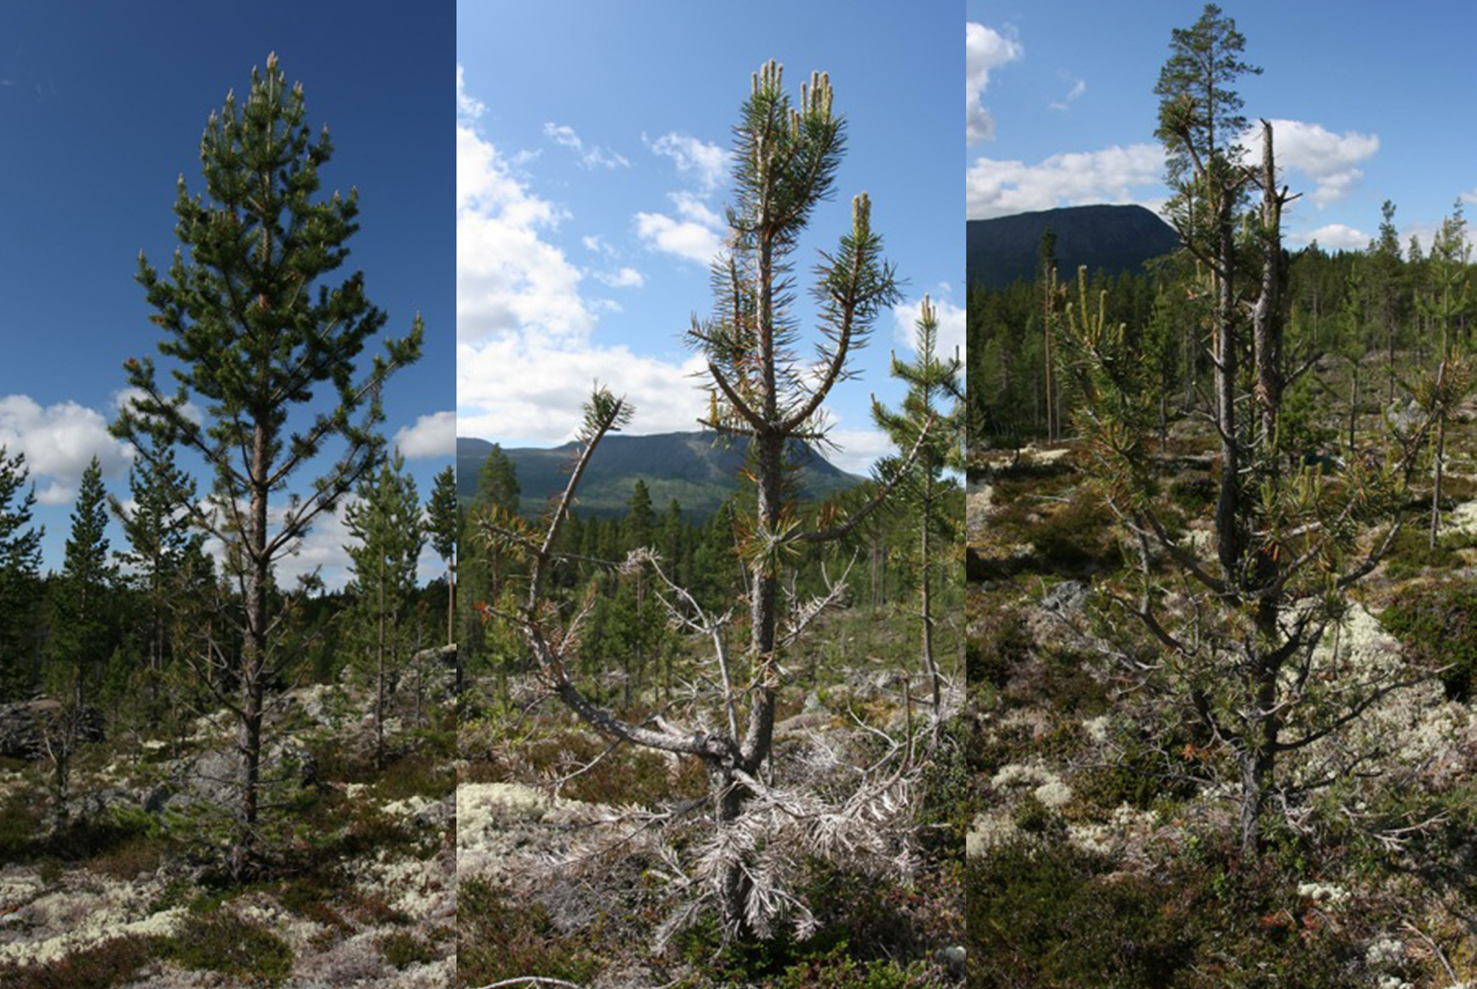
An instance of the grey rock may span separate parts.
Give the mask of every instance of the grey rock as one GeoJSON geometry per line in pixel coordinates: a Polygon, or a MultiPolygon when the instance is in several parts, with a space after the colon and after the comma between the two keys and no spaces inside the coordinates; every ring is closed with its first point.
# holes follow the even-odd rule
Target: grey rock
{"type": "MultiPolygon", "coordinates": [[[[0,756],[30,760],[42,758],[46,752],[44,737],[49,722],[65,713],[66,708],[59,700],[42,698],[36,700],[0,705],[0,756]]],[[[103,737],[103,715],[97,708],[86,706],[80,710],[77,742],[100,741],[103,737]]]]}
{"type": "Polygon", "coordinates": [[[1043,609],[1065,613],[1080,611],[1085,604],[1088,592],[1086,585],[1079,581],[1071,580],[1057,585],[1040,601],[1043,609]]]}

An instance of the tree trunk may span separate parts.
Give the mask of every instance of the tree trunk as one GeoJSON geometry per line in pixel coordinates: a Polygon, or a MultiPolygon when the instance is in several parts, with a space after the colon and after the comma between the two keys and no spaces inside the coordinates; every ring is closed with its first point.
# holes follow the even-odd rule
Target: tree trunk
{"type": "Polygon", "coordinates": [[[454,567],[448,562],[447,574],[448,578],[447,646],[455,645],[454,624],[455,609],[454,602],[455,598],[454,567]]]}
{"type": "Polygon", "coordinates": [[[241,707],[238,744],[242,757],[241,805],[235,844],[231,851],[231,871],[238,880],[249,878],[255,871],[263,720],[266,664],[266,614],[270,574],[266,552],[268,497],[266,480],[269,475],[268,440],[265,426],[257,425],[254,434],[249,530],[245,535],[247,558],[244,562],[250,569],[246,592],[246,631],[241,668],[241,707]]]}

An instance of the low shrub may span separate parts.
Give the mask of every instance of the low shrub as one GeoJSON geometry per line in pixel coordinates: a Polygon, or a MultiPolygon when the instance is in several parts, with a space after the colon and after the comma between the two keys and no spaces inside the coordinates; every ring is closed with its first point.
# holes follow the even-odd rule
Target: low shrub
{"type": "Polygon", "coordinates": [[[0,965],[0,984],[10,989],[110,989],[133,982],[136,975],[163,953],[167,945],[166,939],[134,935],[110,939],[57,960],[29,965],[0,965]]]}
{"type": "Polygon", "coordinates": [[[291,947],[283,940],[265,927],[242,918],[225,909],[208,913],[187,915],[182,925],[170,940],[169,958],[183,968],[210,971],[231,977],[254,978],[274,986],[291,974],[294,956],[291,947]]]}
{"type": "Polygon", "coordinates": [[[480,986],[506,979],[534,976],[585,984],[599,972],[600,965],[577,939],[560,937],[543,906],[522,902],[502,888],[479,878],[459,883],[457,901],[457,967],[459,984],[480,986]]]}

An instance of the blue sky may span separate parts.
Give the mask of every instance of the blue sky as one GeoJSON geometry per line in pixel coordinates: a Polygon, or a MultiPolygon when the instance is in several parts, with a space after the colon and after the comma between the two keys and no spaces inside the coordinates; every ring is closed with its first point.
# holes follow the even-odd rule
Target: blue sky
{"type": "Polygon", "coordinates": [[[887,376],[888,351],[912,338],[912,313],[926,292],[939,304],[947,345],[963,342],[962,190],[955,164],[960,138],[954,100],[963,66],[957,7],[947,4],[774,3],[698,4],[670,1],[641,3],[458,4],[458,432],[510,445],[553,445],[570,439],[596,377],[636,405],[633,434],[695,429],[707,402],[688,374],[697,366],[680,339],[692,316],[711,311],[707,263],[721,235],[719,218],[729,197],[727,150],[751,74],[772,57],[785,65],[785,84],[795,92],[813,69],[829,72],[837,107],[849,120],[849,151],[838,175],[835,201],[818,210],[795,265],[800,275],[849,227],[850,197],[865,190],[873,202],[872,220],[907,283],[907,303],[883,317],[859,362],[862,378],[837,387],[830,404],[839,464],[863,471],[888,445],[871,426],[868,395],[896,403],[902,392],[887,376]]]}
{"type": "MultiPolygon", "coordinates": [[[[1414,232],[1428,250],[1432,234],[1458,197],[1477,203],[1477,132],[1470,106],[1477,82],[1472,65],[1472,41],[1477,35],[1477,6],[1454,0],[1399,7],[1374,2],[1222,2],[1246,39],[1245,60],[1264,69],[1262,76],[1244,76],[1239,86],[1248,120],[1273,119],[1279,162],[1293,191],[1305,193],[1284,218],[1290,247],[1315,239],[1326,248],[1363,249],[1378,230],[1381,202],[1393,200],[1403,245],[1414,232]]],[[[966,151],[968,216],[976,218],[1089,202],[1137,202],[1156,207],[1167,195],[1159,180],[1163,157],[1153,137],[1159,101],[1152,91],[1168,52],[1171,29],[1191,27],[1205,4],[1175,0],[1110,5],[1080,2],[1002,3],[965,0],[969,26],[966,113],[971,132],[966,151]]]]}
{"type": "MultiPolygon", "coordinates": [[[[200,192],[198,148],[207,118],[229,91],[246,92],[252,71],[274,50],[290,82],[302,81],[310,123],[329,126],[336,152],[321,174],[325,194],[358,186],[361,224],[343,273],[364,270],[367,295],[388,314],[386,333],[405,335],[417,310],[425,317],[426,343],[420,363],[397,374],[385,391],[386,435],[401,435],[424,501],[434,474],[452,458],[454,241],[450,212],[455,167],[444,123],[450,116],[454,12],[449,2],[412,8],[392,3],[315,3],[269,13],[175,1],[141,5],[15,2],[0,7],[0,316],[5,346],[0,365],[0,443],[25,453],[41,501],[35,517],[46,525],[44,568],[59,570],[78,478],[92,454],[103,460],[108,490],[124,495],[130,451],[106,435],[105,424],[115,416],[125,357],[155,353],[159,333],[134,272],[140,249],[162,270],[175,249],[173,205],[178,175],[200,192]]],[[[290,575],[321,563],[330,585],[342,581],[342,526],[329,518],[282,571],[290,575]]],[[[123,537],[115,525],[112,546],[122,549],[123,537]]],[[[429,559],[422,572],[440,571],[429,559]]]]}

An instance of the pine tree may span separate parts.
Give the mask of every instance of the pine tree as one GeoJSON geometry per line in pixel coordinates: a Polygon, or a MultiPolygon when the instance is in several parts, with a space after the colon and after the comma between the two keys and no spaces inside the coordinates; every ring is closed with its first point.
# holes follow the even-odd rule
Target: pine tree
{"type": "Polygon", "coordinates": [[[456,490],[456,475],[454,466],[449,466],[436,475],[432,495],[426,510],[429,532],[433,549],[446,565],[448,597],[447,630],[447,645],[455,644],[455,559],[457,550],[458,532],[461,523],[456,490]]]}
{"type": "Polygon", "coordinates": [[[129,384],[144,395],[122,412],[112,431],[149,455],[144,435],[189,448],[204,459],[215,477],[208,505],[186,505],[200,526],[221,541],[244,604],[242,653],[235,696],[218,694],[237,719],[243,763],[236,833],[230,853],[233,874],[245,878],[257,864],[264,716],[269,685],[276,682],[289,655],[273,645],[282,628],[273,613],[286,605],[274,596],[274,564],[380,460],[384,440],[374,429],[383,419],[379,392],[393,369],[418,359],[422,332],[418,316],[407,338],[389,341],[361,378],[357,358],[386,320],[365,294],[362,272],[331,286],[325,280],[346,261],[358,211],[357,192],[318,199],[320,171],[334,151],[326,127],[314,142],[300,85],[289,88],[273,54],[262,73],[254,70],[244,106],[229,93],[221,111],[210,116],[200,145],[205,194],[191,196],[182,175],[174,209],[181,246],[163,279],[141,254],[137,273],[163,333],[159,353],[176,361],[177,393],[165,394],[149,357],[125,362],[129,384]],[[302,475],[304,468],[337,441],[343,447],[327,472],[273,509],[274,495],[302,475]],[[206,421],[196,424],[183,408],[192,393],[205,405],[206,421]],[[332,388],[333,401],[303,422],[320,387],[332,388]]]}
{"type": "Polygon", "coordinates": [[[346,526],[357,543],[344,548],[351,558],[362,641],[371,641],[375,690],[375,764],[382,768],[385,760],[383,725],[389,690],[398,673],[395,657],[401,653],[401,623],[408,600],[417,586],[417,564],[424,539],[421,509],[414,478],[404,472],[404,460],[398,450],[383,460],[378,472],[358,485],[357,500],[346,505],[346,526]]]}
{"type": "Polygon", "coordinates": [[[1429,395],[1436,408],[1436,425],[1433,443],[1433,490],[1430,514],[1429,545],[1433,550],[1438,542],[1445,454],[1446,424],[1466,387],[1467,371],[1465,361],[1454,353],[1452,335],[1468,308],[1470,246],[1467,240],[1462,204],[1458,199],[1451,216],[1445,219],[1433,242],[1428,261],[1431,284],[1430,293],[1419,301],[1421,310],[1439,329],[1438,352],[1440,361],[1429,395]]]}
{"type": "Polygon", "coordinates": [[[107,496],[98,459],[94,456],[84,471],[71,522],[60,579],[54,588],[51,653],[60,668],[54,671],[57,677],[65,677],[73,704],[80,709],[93,694],[111,650],[109,641],[108,596],[114,587],[117,571],[109,553],[107,496]]]}
{"type": "MultiPolygon", "coordinates": [[[[582,476],[602,438],[630,421],[631,406],[599,387],[586,407],[569,481],[540,535],[519,518],[482,530],[493,543],[517,548],[531,564],[526,600],[514,620],[546,684],[579,716],[608,737],[700,759],[709,771],[717,830],[730,843],[705,863],[725,930],[765,936],[779,907],[753,878],[766,851],[761,822],[740,827],[745,807],[759,795],[753,787],[772,751],[776,710],[785,683],[784,658],[812,620],[845,592],[834,584],[823,597],[781,614],[780,582],[802,548],[834,542],[855,529],[890,494],[895,476],[878,485],[873,499],[845,518],[828,513],[813,524],[801,518],[795,503],[795,464],[788,455],[827,435],[821,407],[836,384],[850,376],[851,352],[865,343],[875,319],[899,298],[893,267],[883,259],[881,237],[871,227],[871,203],[864,192],[853,198],[851,226],[833,252],[820,254],[814,290],[821,339],[815,364],[804,364],[796,354],[799,332],[790,273],[795,253],[816,206],[831,194],[844,143],[845,122],[834,111],[829,77],[815,72],[795,103],[782,87],[781,67],[772,60],[756,72],[735,133],[734,203],[727,213],[730,231],[726,249],[714,262],[715,313],[706,321],[694,319],[687,342],[705,362],[711,383],[709,413],[699,422],[727,437],[746,438],[754,504],[736,512],[737,547],[747,583],[748,644],[741,655],[729,657],[723,631],[732,614],[694,620],[691,630],[713,640],[723,726],[691,730],[667,723],[631,724],[590,700],[575,681],[582,617],[562,629],[545,587],[556,560],[554,549],[582,476]]],[[[630,562],[665,572],[648,554],[630,562]]]]}
{"type": "Polygon", "coordinates": [[[949,509],[944,472],[947,467],[961,468],[959,437],[963,424],[963,392],[959,378],[960,362],[957,357],[942,358],[937,354],[938,334],[937,312],[926,295],[915,324],[914,361],[909,364],[892,357],[890,374],[906,383],[909,389],[900,410],[895,413],[873,399],[873,420],[888,436],[897,451],[886,470],[891,474],[911,450],[918,449],[913,469],[900,489],[904,506],[916,528],[917,548],[914,564],[920,583],[921,661],[932,691],[934,737],[937,741],[943,723],[942,678],[934,653],[933,568],[937,566],[935,544],[944,548],[957,542],[960,522],[949,509]]]}
{"type": "Polygon", "coordinates": [[[45,527],[31,527],[35,494],[21,453],[8,457],[6,447],[0,446],[0,698],[21,696],[33,685],[34,675],[27,667],[25,654],[26,632],[33,624],[29,616],[39,592],[40,543],[45,527]]]}

